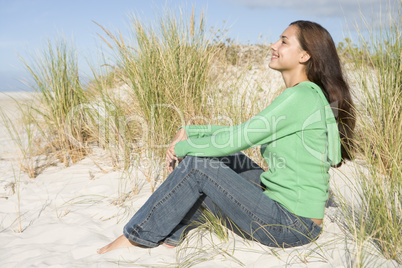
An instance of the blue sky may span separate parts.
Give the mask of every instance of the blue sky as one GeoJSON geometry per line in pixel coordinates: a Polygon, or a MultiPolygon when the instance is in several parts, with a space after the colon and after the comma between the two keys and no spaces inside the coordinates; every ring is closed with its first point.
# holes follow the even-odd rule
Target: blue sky
{"type": "Polygon", "coordinates": [[[97,34],[102,34],[101,29],[92,22],[95,21],[112,31],[121,30],[123,34],[128,32],[129,14],[135,14],[145,22],[153,22],[161,10],[166,7],[175,12],[182,10],[189,12],[193,5],[198,14],[202,9],[205,13],[208,28],[213,27],[227,28],[229,37],[241,43],[269,43],[275,40],[292,21],[302,19],[315,21],[323,25],[332,35],[336,43],[354,32],[354,20],[360,18],[360,12],[371,23],[377,23],[380,13],[383,19],[386,15],[386,5],[395,3],[400,0],[149,0],[0,0],[0,91],[11,91],[27,89],[19,80],[27,76],[21,63],[19,56],[29,60],[30,56],[42,49],[48,40],[54,40],[60,37],[64,37],[68,40],[72,40],[79,54],[80,66],[84,75],[90,72],[85,61],[95,58],[101,42],[97,34]]]}

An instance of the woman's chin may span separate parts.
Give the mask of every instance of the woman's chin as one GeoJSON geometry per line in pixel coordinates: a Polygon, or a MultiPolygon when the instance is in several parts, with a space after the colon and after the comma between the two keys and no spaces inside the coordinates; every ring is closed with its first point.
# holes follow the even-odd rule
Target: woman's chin
{"type": "Polygon", "coordinates": [[[276,68],[274,64],[271,63],[267,66],[270,68],[274,70],[278,70],[278,68],[276,68]]]}

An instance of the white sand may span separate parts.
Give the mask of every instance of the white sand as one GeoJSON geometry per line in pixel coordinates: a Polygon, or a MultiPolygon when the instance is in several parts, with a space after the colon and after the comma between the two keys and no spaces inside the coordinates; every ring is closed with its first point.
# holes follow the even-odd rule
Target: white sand
{"type": "MultiPolygon", "coordinates": [[[[324,232],[315,244],[285,250],[266,247],[254,242],[248,242],[234,235],[226,242],[219,242],[215,237],[212,243],[210,234],[205,233],[202,239],[197,239],[197,232],[191,231],[192,238],[176,249],[171,249],[161,246],[150,250],[139,248],[121,249],[102,255],[96,254],[96,249],[110,242],[122,233],[122,228],[131,215],[144,203],[151,193],[150,187],[141,173],[133,171],[132,176],[138,176],[138,183],[143,186],[139,194],[121,206],[114,205],[122,186],[121,181],[123,174],[119,171],[113,171],[111,167],[102,166],[108,173],[103,173],[89,157],[67,168],[61,165],[49,167],[33,180],[18,169],[18,150],[9,137],[4,126],[0,125],[0,267],[115,267],[120,266],[143,267],[188,267],[192,264],[196,267],[238,267],[242,264],[247,267],[323,267],[349,267],[355,263],[352,244],[346,240],[337,223],[338,207],[327,207],[324,223],[324,232]],[[21,214],[21,226],[18,225],[18,214],[21,214]]],[[[350,163],[334,173],[331,179],[333,186],[353,200],[353,195],[348,189],[349,182],[345,182],[340,172],[344,172],[349,177],[353,177],[353,168],[350,163]]],[[[7,96],[0,94],[0,107],[17,118],[15,105],[7,96]]],[[[372,253],[373,258],[369,267],[396,267],[394,262],[384,260],[376,253],[372,253]]],[[[23,100],[29,98],[30,94],[11,93],[13,97],[23,100]]]]}

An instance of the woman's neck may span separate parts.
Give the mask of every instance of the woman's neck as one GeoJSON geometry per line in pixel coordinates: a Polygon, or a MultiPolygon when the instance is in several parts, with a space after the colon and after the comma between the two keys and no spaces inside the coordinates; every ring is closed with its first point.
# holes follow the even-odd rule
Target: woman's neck
{"type": "Polygon", "coordinates": [[[304,70],[302,71],[290,73],[288,72],[282,72],[282,76],[286,86],[286,88],[292,87],[304,81],[309,81],[309,80],[304,70]]]}

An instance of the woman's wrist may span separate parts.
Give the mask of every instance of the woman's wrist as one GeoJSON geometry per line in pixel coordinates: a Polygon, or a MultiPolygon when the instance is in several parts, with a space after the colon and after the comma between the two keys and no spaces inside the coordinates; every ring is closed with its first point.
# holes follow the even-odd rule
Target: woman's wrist
{"type": "Polygon", "coordinates": [[[180,128],[178,132],[176,134],[173,139],[173,142],[176,143],[180,141],[185,140],[188,138],[186,132],[184,128],[180,128]]]}

